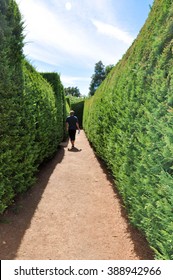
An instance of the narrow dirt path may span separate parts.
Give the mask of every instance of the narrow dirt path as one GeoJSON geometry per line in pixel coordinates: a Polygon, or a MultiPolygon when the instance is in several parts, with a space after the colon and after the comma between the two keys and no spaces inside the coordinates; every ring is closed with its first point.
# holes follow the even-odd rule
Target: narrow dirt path
{"type": "Polygon", "coordinates": [[[113,189],[113,183],[104,167],[97,159],[87,140],[83,130],[81,134],[77,136],[76,143],[77,149],[73,151],[69,151],[70,144],[66,145],[62,144],[56,156],[48,163],[41,168],[36,185],[24,195],[18,199],[16,205],[12,207],[1,217],[0,234],[1,249],[0,254],[1,259],[29,259],[33,260],[54,259],[58,260],[67,259],[82,260],[80,259],[93,260],[105,260],[114,259],[127,260],[150,259],[154,258],[146,242],[139,232],[130,226],[120,199],[118,195],[113,189]]]}

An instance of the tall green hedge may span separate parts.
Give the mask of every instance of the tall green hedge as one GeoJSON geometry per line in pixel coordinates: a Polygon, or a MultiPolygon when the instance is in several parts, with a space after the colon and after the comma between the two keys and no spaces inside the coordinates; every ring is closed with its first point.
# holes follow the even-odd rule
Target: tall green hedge
{"type": "Polygon", "coordinates": [[[55,95],[56,102],[57,118],[58,123],[56,128],[57,130],[58,135],[56,136],[59,138],[59,142],[60,141],[64,138],[66,134],[65,129],[65,122],[67,114],[66,109],[66,103],[64,91],[64,88],[61,82],[60,77],[57,73],[41,73],[41,74],[51,85],[54,91],[55,95]]]}
{"type": "Polygon", "coordinates": [[[6,206],[11,200],[18,187],[18,182],[20,181],[21,165],[21,158],[23,154],[21,147],[23,144],[23,114],[24,114],[22,106],[23,102],[23,80],[22,65],[23,53],[22,55],[23,39],[22,32],[23,30],[20,13],[16,4],[15,1],[9,0],[2,0],[0,3],[0,78],[0,151],[0,213],[4,210],[6,206]],[[19,175],[14,171],[19,170],[19,175]]]}
{"type": "Polygon", "coordinates": [[[70,107],[70,109],[75,111],[75,115],[78,117],[79,125],[82,129],[83,125],[83,118],[84,102],[84,98],[82,97],[77,97],[69,95],[65,98],[68,100],[70,107]]]}
{"type": "Polygon", "coordinates": [[[22,50],[23,46],[23,26],[20,13],[16,2],[12,0],[1,0],[0,5],[0,75],[0,152],[0,213],[2,213],[5,209],[13,200],[16,194],[24,191],[33,184],[36,172],[40,163],[46,158],[51,157],[64,137],[66,112],[65,114],[65,105],[63,93],[63,88],[59,76],[54,74],[56,82],[52,85],[45,79],[24,59],[22,50]]]}
{"type": "Polygon", "coordinates": [[[79,125],[82,129],[83,123],[82,125],[83,120],[83,116],[84,104],[84,100],[82,100],[76,103],[72,103],[71,107],[73,111],[74,110],[75,111],[75,115],[78,117],[79,125]]]}
{"type": "MultiPolygon", "coordinates": [[[[24,66],[25,92],[24,90],[25,106],[26,110],[25,114],[26,128],[32,139],[29,142],[32,147],[33,153],[35,158],[34,162],[38,164],[42,162],[44,158],[50,157],[56,150],[59,144],[63,138],[63,111],[62,96],[55,93],[51,84],[46,81],[28,62],[24,62],[24,66]]],[[[62,85],[59,80],[60,89],[62,85]]]]}
{"type": "Polygon", "coordinates": [[[106,79],[101,85],[93,97],[85,101],[84,114],[84,127],[88,137],[95,147],[98,154],[106,161],[108,166],[112,171],[118,188],[123,198],[132,223],[144,232],[149,242],[155,253],[157,259],[173,259],[173,143],[173,33],[173,2],[169,0],[155,0],[149,16],[137,38],[127,52],[110,73],[106,79]]]}

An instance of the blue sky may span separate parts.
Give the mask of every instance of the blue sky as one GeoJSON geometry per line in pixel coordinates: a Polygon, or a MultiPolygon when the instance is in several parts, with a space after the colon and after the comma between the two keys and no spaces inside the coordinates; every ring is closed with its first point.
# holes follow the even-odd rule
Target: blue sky
{"type": "Polygon", "coordinates": [[[25,41],[24,54],[34,67],[40,72],[56,72],[60,74],[64,87],[78,87],[82,95],[88,95],[91,77],[94,73],[94,68],[96,63],[101,60],[105,66],[111,64],[116,64],[130,46],[144,24],[148,16],[150,9],[154,1],[152,0],[59,0],[15,0],[19,5],[20,10],[23,17],[25,29],[25,41]]]}

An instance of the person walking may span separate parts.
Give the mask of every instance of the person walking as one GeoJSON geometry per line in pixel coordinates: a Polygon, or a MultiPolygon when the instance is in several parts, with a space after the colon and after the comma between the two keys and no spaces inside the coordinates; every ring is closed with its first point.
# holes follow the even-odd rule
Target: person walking
{"type": "Polygon", "coordinates": [[[80,129],[78,120],[77,116],[74,115],[74,111],[72,110],[71,109],[70,114],[67,118],[66,121],[66,128],[68,132],[69,136],[72,146],[73,149],[74,147],[76,133],[77,128],[78,130],[78,134],[80,131],[80,129]]]}

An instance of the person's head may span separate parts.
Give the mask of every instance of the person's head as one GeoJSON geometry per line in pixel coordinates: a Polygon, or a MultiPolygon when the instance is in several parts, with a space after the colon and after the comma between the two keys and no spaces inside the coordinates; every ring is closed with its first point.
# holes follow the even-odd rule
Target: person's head
{"type": "Polygon", "coordinates": [[[72,109],[70,112],[70,116],[74,116],[74,111],[72,109]]]}

